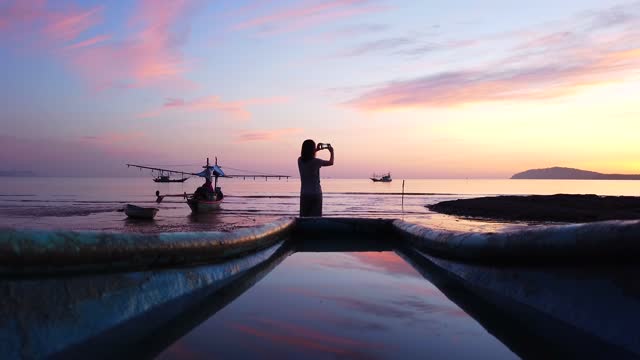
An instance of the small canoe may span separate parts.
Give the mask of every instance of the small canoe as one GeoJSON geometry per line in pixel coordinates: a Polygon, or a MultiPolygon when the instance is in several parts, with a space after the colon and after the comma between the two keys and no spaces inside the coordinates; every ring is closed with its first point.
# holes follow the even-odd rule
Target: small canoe
{"type": "Polygon", "coordinates": [[[128,203],[125,207],[124,211],[127,216],[131,218],[138,219],[145,219],[150,220],[154,218],[159,210],[158,208],[146,207],[141,207],[129,204],[128,203]]]}

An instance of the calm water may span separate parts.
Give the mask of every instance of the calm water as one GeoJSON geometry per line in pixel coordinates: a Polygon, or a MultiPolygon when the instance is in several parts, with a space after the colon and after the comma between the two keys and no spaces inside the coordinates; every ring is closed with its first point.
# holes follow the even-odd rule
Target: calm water
{"type": "MultiPolygon", "coordinates": [[[[437,288],[394,252],[326,253],[297,252],[285,259],[261,280],[212,314],[207,313],[159,355],[163,359],[206,358],[404,358],[509,359],[518,357],[504,343],[489,332],[478,322],[437,288]]],[[[119,210],[127,203],[155,206],[155,189],[164,194],[190,192],[202,182],[195,179],[179,184],[155,184],[148,178],[0,178],[0,227],[76,229],[147,232],[169,231],[228,230],[236,227],[264,223],[280,217],[297,215],[299,182],[295,180],[265,181],[225,179],[222,184],[226,199],[220,212],[201,216],[192,216],[186,204],[179,200],[163,201],[157,219],[151,222],[129,221],[119,210]]],[[[402,218],[434,227],[471,230],[483,230],[526,225],[460,219],[429,212],[424,206],[443,200],[501,194],[594,193],[604,195],[639,195],[640,182],[624,181],[460,180],[407,180],[403,204],[401,180],[385,185],[363,180],[323,179],[326,216],[402,218]]],[[[502,328],[500,333],[518,333],[518,329],[502,328]]],[[[536,349],[535,340],[524,339],[536,349]]],[[[474,314],[467,302],[464,309],[474,314]]],[[[491,314],[490,319],[499,318],[501,314],[491,314]]],[[[72,320],[80,322],[88,320],[79,317],[72,320]]],[[[212,297],[211,303],[223,301],[212,297]]],[[[473,306],[475,299],[466,299],[473,306]]]]}
{"type": "MultiPolygon", "coordinates": [[[[190,179],[182,184],[155,184],[148,178],[20,178],[0,177],[0,227],[81,229],[147,232],[169,231],[228,230],[236,227],[264,223],[280,217],[297,215],[298,205],[299,180],[257,180],[223,179],[221,184],[226,197],[221,212],[204,216],[191,216],[189,209],[182,200],[167,198],[157,206],[154,194],[157,189],[163,194],[179,194],[192,191],[201,184],[201,179],[190,179]],[[158,207],[162,209],[153,223],[130,222],[122,212],[117,212],[127,203],[158,207]]],[[[512,224],[463,220],[429,212],[425,205],[445,200],[499,194],[529,194],[584,193],[604,195],[640,195],[640,182],[634,181],[512,180],[428,180],[412,179],[406,180],[404,201],[401,195],[403,182],[398,179],[391,183],[374,183],[367,179],[322,179],[325,216],[402,218],[434,227],[468,230],[495,230],[512,224]]]]}
{"type": "Polygon", "coordinates": [[[261,358],[295,358],[316,359],[339,358],[376,359],[390,358],[477,359],[512,359],[517,357],[504,345],[393,252],[365,252],[361,253],[296,253],[288,258],[251,289],[170,346],[160,355],[160,359],[261,358]]]}

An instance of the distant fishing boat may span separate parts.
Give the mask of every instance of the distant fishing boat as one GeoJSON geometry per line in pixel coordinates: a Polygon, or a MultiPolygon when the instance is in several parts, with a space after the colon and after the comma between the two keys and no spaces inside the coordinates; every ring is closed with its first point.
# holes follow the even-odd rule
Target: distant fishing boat
{"type": "Polygon", "coordinates": [[[139,219],[152,220],[156,215],[159,210],[158,208],[145,207],[141,207],[129,204],[127,204],[124,209],[125,214],[130,218],[139,219]]]}
{"type": "Polygon", "coordinates": [[[162,175],[153,179],[154,182],[159,183],[181,183],[187,180],[188,178],[189,177],[177,179],[172,179],[167,175],[162,175]]]}
{"type": "Polygon", "coordinates": [[[390,172],[386,173],[388,174],[377,175],[375,174],[374,173],[370,179],[374,182],[391,182],[392,180],[390,172]]]}

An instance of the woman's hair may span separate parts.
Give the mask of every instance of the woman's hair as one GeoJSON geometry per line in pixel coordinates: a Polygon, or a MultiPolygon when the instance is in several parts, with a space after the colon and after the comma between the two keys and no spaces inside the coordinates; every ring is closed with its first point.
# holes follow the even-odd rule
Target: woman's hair
{"type": "Polygon", "coordinates": [[[301,157],[302,161],[306,162],[314,158],[315,158],[316,149],[316,145],[314,141],[310,139],[306,139],[302,144],[301,151],[301,157]]]}

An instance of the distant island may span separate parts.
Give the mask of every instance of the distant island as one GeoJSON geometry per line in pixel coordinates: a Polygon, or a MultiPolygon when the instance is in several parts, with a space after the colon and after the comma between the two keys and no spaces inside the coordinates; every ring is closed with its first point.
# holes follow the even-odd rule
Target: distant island
{"type": "Polygon", "coordinates": [[[562,179],[585,180],[640,180],[640,174],[636,175],[630,174],[605,174],[591,171],[587,171],[573,168],[559,167],[550,167],[552,168],[538,169],[533,169],[518,173],[512,176],[511,179],[562,179]]]}
{"type": "Polygon", "coordinates": [[[0,177],[27,177],[36,176],[35,172],[29,171],[18,171],[12,170],[8,171],[4,170],[0,170],[0,177]]]}

